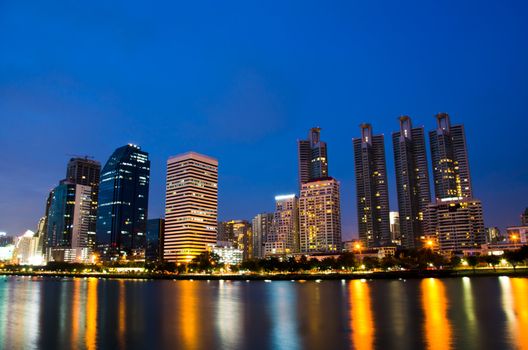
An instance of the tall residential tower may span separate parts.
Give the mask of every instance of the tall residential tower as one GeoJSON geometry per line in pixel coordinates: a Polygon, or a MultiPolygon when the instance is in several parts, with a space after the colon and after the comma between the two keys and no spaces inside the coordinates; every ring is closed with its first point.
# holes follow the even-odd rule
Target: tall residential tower
{"type": "Polygon", "coordinates": [[[450,198],[456,199],[473,198],[468,158],[465,134],[463,125],[451,125],[448,113],[440,113],[436,115],[437,123],[437,129],[429,132],[435,193],[435,198],[438,200],[450,198]]]}
{"type": "Polygon", "coordinates": [[[387,180],[384,143],[384,135],[373,135],[371,124],[361,124],[361,138],[353,138],[355,167],[357,206],[358,215],[359,237],[367,247],[373,247],[383,245],[390,244],[391,240],[389,218],[389,204],[387,180]]]}
{"type": "Polygon", "coordinates": [[[328,166],[327,147],[326,142],[320,141],[320,128],[311,128],[308,136],[308,140],[299,140],[298,143],[299,178],[299,186],[301,187],[303,183],[313,180],[326,177],[328,176],[328,166]]]}
{"type": "Polygon", "coordinates": [[[421,238],[424,234],[423,222],[425,209],[430,202],[430,193],[427,158],[424,131],[424,127],[412,128],[411,119],[407,116],[403,116],[399,118],[401,130],[392,134],[396,175],[396,183],[398,199],[399,217],[399,222],[401,238],[401,245],[405,248],[418,248],[421,244],[421,238]]]}
{"type": "Polygon", "coordinates": [[[339,182],[330,177],[304,183],[302,186],[299,201],[300,241],[300,248],[301,252],[310,253],[314,252],[337,253],[341,251],[342,240],[341,233],[341,219],[339,182]]]}

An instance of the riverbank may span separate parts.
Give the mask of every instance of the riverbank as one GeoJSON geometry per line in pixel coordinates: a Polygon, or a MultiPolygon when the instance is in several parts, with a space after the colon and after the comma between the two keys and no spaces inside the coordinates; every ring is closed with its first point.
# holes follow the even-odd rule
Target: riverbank
{"type": "Polygon", "coordinates": [[[105,273],[85,272],[59,272],[37,271],[0,271],[0,276],[19,276],[63,278],[92,278],[125,279],[174,280],[243,280],[258,281],[275,280],[279,281],[284,280],[304,281],[313,280],[343,280],[366,279],[409,279],[432,278],[480,277],[506,276],[517,277],[528,277],[528,268],[524,267],[520,267],[515,270],[511,269],[477,269],[474,271],[471,269],[403,271],[371,272],[339,273],[284,273],[262,274],[197,274],[143,273],[115,273],[109,272],[105,273]]]}

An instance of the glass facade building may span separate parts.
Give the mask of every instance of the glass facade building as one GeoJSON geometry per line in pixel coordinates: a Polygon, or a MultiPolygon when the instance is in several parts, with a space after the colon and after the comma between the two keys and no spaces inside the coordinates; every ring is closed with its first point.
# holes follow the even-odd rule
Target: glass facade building
{"type": "Polygon", "coordinates": [[[97,245],[103,254],[103,258],[110,256],[123,255],[131,256],[133,260],[137,254],[144,255],[148,205],[150,166],[148,153],[141,150],[139,146],[129,144],[115,150],[101,171],[98,202],[98,213],[96,229],[97,245]]]}
{"type": "Polygon", "coordinates": [[[146,233],[146,239],[145,260],[153,262],[161,260],[162,256],[163,237],[165,220],[161,218],[151,219],[147,220],[146,233]]]}

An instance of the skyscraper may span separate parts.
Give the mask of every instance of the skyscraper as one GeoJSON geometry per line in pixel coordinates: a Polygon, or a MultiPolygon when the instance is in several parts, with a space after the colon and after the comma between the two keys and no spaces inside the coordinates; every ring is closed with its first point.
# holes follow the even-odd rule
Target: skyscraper
{"type": "Polygon", "coordinates": [[[337,253],[341,252],[341,223],[340,200],[339,182],[330,177],[320,179],[308,182],[302,185],[299,202],[300,240],[300,248],[301,252],[311,253],[314,252],[337,253]]]}
{"type": "Polygon", "coordinates": [[[51,194],[51,200],[47,214],[46,242],[45,243],[47,259],[53,261],[80,261],[85,262],[89,260],[91,251],[88,242],[88,234],[90,226],[93,220],[91,216],[92,200],[91,196],[92,192],[91,186],[87,186],[76,184],[63,180],[58,186],[54,188],[51,194]]]}
{"type": "Polygon", "coordinates": [[[326,142],[320,141],[320,128],[311,128],[308,136],[308,140],[298,140],[298,147],[299,169],[299,186],[301,187],[303,183],[313,180],[326,177],[328,176],[328,168],[327,147],[326,142]]]}
{"type": "Polygon", "coordinates": [[[90,211],[87,218],[88,222],[87,245],[91,249],[95,249],[96,237],[96,225],[97,219],[98,197],[101,167],[99,162],[91,159],[87,156],[85,157],[81,157],[71,158],[67,166],[66,180],[72,183],[91,187],[91,198],[90,211]]]}
{"type": "Polygon", "coordinates": [[[96,230],[97,244],[100,248],[104,258],[114,257],[118,255],[126,255],[128,259],[144,259],[146,226],[148,211],[149,179],[150,175],[150,162],[147,152],[142,151],[139,146],[129,144],[115,150],[106,163],[101,173],[98,202],[98,214],[96,230]]]}
{"type": "Polygon", "coordinates": [[[353,138],[355,167],[356,189],[359,233],[359,237],[367,247],[373,247],[383,245],[390,244],[389,205],[384,142],[384,135],[373,135],[371,124],[361,124],[361,138],[353,138]]]}
{"type": "Polygon", "coordinates": [[[412,128],[411,119],[407,116],[403,116],[399,118],[400,124],[400,131],[392,133],[396,176],[396,183],[398,199],[399,215],[401,239],[401,243],[404,248],[416,248],[420,247],[424,231],[423,227],[424,213],[428,204],[430,203],[430,194],[428,169],[424,131],[423,127],[416,128],[412,128]]]}
{"type": "Polygon", "coordinates": [[[437,123],[437,129],[429,132],[435,192],[435,196],[437,200],[449,198],[457,199],[468,198],[473,198],[465,134],[463,125],[451,125],[448,113],[440,113],[436,115],[437,123]]]}
{"type": "Polygon", "coordinates": [[[264,257],[264,252],[265,244],[268,238],[271,233],[274,213],[262,213],[255,216],[252,221],[253,243],[253,254],[254,258],[260,259],[264,257]]]}
{"type": "Polygon", "coordinates": [[[215,245],[217,240],[218,170],[218,161],[211,157],[192,152],[168,158],[167,167],[165,236],[164,237],[164,260],[169,261],[183,263],[189,262],[195,257],[206,251],[209,245],[215,245]]]}
{"type": "Polygon", "coordinates": [[[299,214],[298,199],[295,194],[289,194],[287,195],[280,195],[275,197],[276,207],[273,217],[272,225],[271,229],[268,233],[264,247],[264,256],[275,255],[283,255],[299,252],[299,214]]]}

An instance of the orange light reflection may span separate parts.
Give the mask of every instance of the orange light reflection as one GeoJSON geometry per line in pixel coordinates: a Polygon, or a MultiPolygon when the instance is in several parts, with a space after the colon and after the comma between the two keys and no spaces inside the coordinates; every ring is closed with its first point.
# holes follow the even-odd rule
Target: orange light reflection
{"type": "Polygon", "coordinates": [[[528,280],[525,278],[511,278],[511,289],[513,296],[513,304],[514,312],[517,322],[515,329],[517,344],[517,348],[523,350],[528,350],[528,280]]]}
{"type": "Polygon", "coordinates": [[[451,349],[451,341],[452,334],[451,325],[447,316],[448,304],[444,286],[441,280],[432,278],[428,278],[421,281],[422,307],[425,317],[424,331],[427,348],[431,350],[436,350],[451,349]]]}
{"type": "Polygon", "coordinates": [[[373,348],[375,330],[371,306],[370,289],[368,283],[358,280],[354,280],[349,283],[349,299],[350,321],[350,325],[352,332],[351,339],[353,348],[359,350],[365,350],[373,348]]]}
{"type": "Polygon", "coordinates": [[[90,278],[87,282],[88,286],[87,287],[86,310],[86,331],[85,340],[86,348],[90,350],[97,348],[97,314],[98,302],[97,289],[98,279],[94,278],[90,278]]]}

